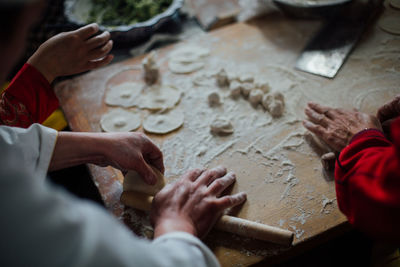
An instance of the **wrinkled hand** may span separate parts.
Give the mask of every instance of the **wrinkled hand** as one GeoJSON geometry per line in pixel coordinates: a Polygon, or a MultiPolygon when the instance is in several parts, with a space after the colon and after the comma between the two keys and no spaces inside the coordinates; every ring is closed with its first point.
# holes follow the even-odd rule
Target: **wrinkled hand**
{"type": "Polygon", "coordinates": [[[391,101],[385,104],[380,108],[379,109],[377,113],[377,117],[382,125],[385,122],[396,118],[400,116],[400,94],[399,94],[391,101]]]}
{"type": "Polygon", "coordinates": [[[104,135],[107,140],[104,150],[106,161],[100,165],[110,165],[123,171],[134,170],[139,173],[146,183],[151,184],[155,184],[158,178],[149,165],[153,165],[155,167],[162,173],[164,173],[163,155],[159,148],[145,135],[141,133],[105,133],[104,135]]]}
{"type": "Polygon", "coordinates": [[[304,127],[315,134],[329,145],[334,151],[339,152],[346,146],[347,146],[353,136],[364,129],[371,128],[382,130],[381,126],[376,117],[356,111],[350,111],[342,109],[338,109],[327,107],[314,103],[309,103],[305,110],[305,113],[308,119],[303,122],[304,127]]]}
{"type": "Polygon", "coordinates": [[[222,167],[218,167],[210,170],[201,170],[197,169],[188,172],[173,184],[168,185],[156,195],[153,201],[151,213],[151,220],[155,228],[155,238],[163,234],[174,231],[184,231],[203,238],[209,231],[213,225],[225,209],[236,206],[242,203],[246,200],[246,194],[242,192],[234,195],[229,195],[221,196],[223,191],[236,181],[236,177],[234,173],[227,173],[226,169],[222,167]]]}
{"type": "Polygon", "coordinates": [[[57,77],[70,75],[79,73],[106,65],[113,59],[113,55],[108,55],[112,48],[113,42],[110,38],[110,32],[104,32],[98,35],[94,35],[100,30],[97,24],[90,24],[74,31],[61,33],[51,38],[41,45],[27,62],[32,65],[42,73],[50,83],[57,77]]]}

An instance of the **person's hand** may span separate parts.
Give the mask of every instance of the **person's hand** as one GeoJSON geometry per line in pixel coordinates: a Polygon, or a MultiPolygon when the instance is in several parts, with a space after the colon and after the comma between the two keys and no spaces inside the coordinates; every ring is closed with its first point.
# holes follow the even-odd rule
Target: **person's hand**
{"type": "Polygon", "coordinates": [[[46,78],[51,83],[57,77],[70,75],[79,73],[106,65],[113,59],[113,55],[108,55],[112,48],[113,42],[110,38],[110,32],[104,32],[98,35],[95,35],[99,30],[98,24],[93,23],[73,31],[61,33],[44,42],[27,62],[38,69],[46,78]]]}
{"type": "Polygon", "coordinates": [[[131,170],[137,171],[147,184],[155,184],[157,180],[157,176],[149,165],[151,165],[158,169],[161,173],[164,173],[163,155],[157,146],[147,137],[141,133],[125,132],[127,133],[87,133],[65,132],[59,132],[49,167],[49,170],[52,171],[82,164],[90,163],[102,166],[106,166],[110,165],[119,169],[124,172],[131,170]]]}
{"type": "Polygon", "coordinates": [[[242,192],[234,195],[229,195],[221,196],[223,191],[236,181],[236,177],[234,173],[227,173],[226,169],[222,167],[218,167],[210,170],[202,170],[196,169],[188,172],[173,184],[169,184],[156,195],[152,203],[151,220],[155,228],[155,237],[174,231],[184,231],[202,238],[206,235],[225,209],[236,206],[242,203],[246,200],[246,194],[242,192]]]}
{"type": "Polygon", "coordinates": [[[347,146],[353,136],[364,129],[374,128],[382,130],[381,126],[376,117],[356,111],[351,111],[342,109],[338,109],[322,106],[318,104],[310,102],[304,111],[308,118],[303,122],[303,126],[327,143],[331,148],[337,152],[339,152],[346,146],[347,146]]]}
{"type": "Polygon", "coordinates": [[[151,165],[158,169],[162,173],[164,173],[163,155],[159,148],[144,134],[140,133],[104,133],[105,137],[108,141],[103,150],[107,160],[102,165],[110,165],[121,170],[121,171],[125,172],[129,170],[134,170],[138,172],[141,177],[143,177],[144,181],[149,184],[155,184],[157,180],[157,176],[153,171],[150,166],[151,165]]]}
{"type": "Polygon", "coordinates": [[[383,105],[377,112],[377,117],[384,128],[389,128],[392,120],[400,116],[400,94],[399,94],[391,101],[383,105]]]}

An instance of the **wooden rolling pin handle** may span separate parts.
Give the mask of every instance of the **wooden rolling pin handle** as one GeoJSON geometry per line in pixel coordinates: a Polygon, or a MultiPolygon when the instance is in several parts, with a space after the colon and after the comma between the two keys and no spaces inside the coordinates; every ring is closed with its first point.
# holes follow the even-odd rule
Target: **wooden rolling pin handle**
{"type": "Polygon", "coordinates": [[[216,224],[215,227],[220,230],[236,234],[242,236],[270,242],[282,245],[288,246],[292,244],[293,239],[294,235],[293,232],[264,224],[258,223],[240,218],[227,215],[223,215],[216,224]]]}
{"type": "MultiPolygon", "coordinates": [[[[293,233],[290,231],[251,221],[231,216],[223,215],[217,222],[215,226],[219,230],[235,234],[246,237],[249,237],[282,245],[289,246],[293,240],[293,233]]],[[[121,196],[121,202],[127,206],[146,211],[150,211],[153,197],[142,193],[132,192],[123,192],[121,196]]]]}

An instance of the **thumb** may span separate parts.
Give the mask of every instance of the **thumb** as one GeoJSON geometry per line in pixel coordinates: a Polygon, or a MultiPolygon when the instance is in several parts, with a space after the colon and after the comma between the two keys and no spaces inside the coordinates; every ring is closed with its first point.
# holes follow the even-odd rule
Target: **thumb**
{"type": "Polygon", "coordinates": [[[157,179],[156,175],[152,169],[149,164],[148,165],[142,156],[138,161],[138,163],[136,167],[136,170],[138,173],[147,184],[152,185],[156,184],[157,180],[157,179]]]}

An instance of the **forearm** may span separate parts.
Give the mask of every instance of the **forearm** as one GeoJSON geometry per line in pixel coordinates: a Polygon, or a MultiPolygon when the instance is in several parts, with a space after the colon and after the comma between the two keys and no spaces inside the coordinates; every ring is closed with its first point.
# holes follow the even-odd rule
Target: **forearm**
{"type": "Polygon", "coordinates": [[[337,199],[340,210],[346,215],[350,223],[369,234],[379,238],[391,239],[400,237],[393,234],[396,230],[397,226],[400,222],[400,217],[399,213],[400,207],[400,161],[397,155],[395,146],[385,138],[383,134],[376,131],[369,131],[359,134],[352,143],[342,151],[337,162],[335,173],[337,199]]]}
{"type": "Polygon", "coordinates": [[[59,105],[58,101],[50,85],[40,72],[32,66],[26,63],[11,82],[9,86],[0,97],[0,124],[19,127],[27,128],[34,123],[41,123],[47,119],[48,117],[59,105]]]}
{"type": "MultiPolygon", "coordinates": [[[[35,67],[46,79],[50,84],[57,78],[51,71],[46,64],[45,65],[47,59],[45,58],[43,59],[42,50],[40,46],[39,49],[28,59],[27,63],[35,67]]],[[[58,55],[50,55],[55,57],[58,55]]]]}
{"type": "Polygon", "coordinates": [[[89,163],[100,165],[106,165],[106,159],[105,152],[108,141],[107,134],[97,133],[85,133],[63,132],[59,132],[58,136],[49,168],[50,171],[57,170],[82,164],[89,163]]]}

